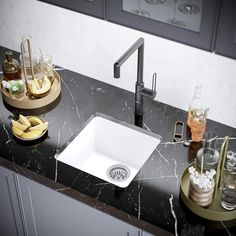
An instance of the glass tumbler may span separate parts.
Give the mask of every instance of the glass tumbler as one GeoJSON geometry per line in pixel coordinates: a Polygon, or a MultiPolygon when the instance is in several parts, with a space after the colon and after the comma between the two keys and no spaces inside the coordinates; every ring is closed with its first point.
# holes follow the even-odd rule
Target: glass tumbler
{"type": "Polygon", "coordinates": [[[53,69],[54,69],[52,60],[52,56],[50,55],[41,55],[40,60],[39,58],[41,73],[42,75],[51,78],[53,77],[53,69]]]}
{"type": "Polygon", "coordinates": [[[198,168],[200,168],[202,159],[203,157],[203,168],[204,170],[217,169],[217,166],[219,158],[219,153],[217,149],[216,150],[217,136],[214,132],[207,132],[205,135],[205,139],[203,143],[203,148],[200,149],[197,153],[196,161],[197,163],[198,168]]]}
{"type": "Polygon", "coordinates": [[[229,210],[235,210],[236,208],[236,153],[231,152],[233,151],[228,151],[227,154],[227,158],[224,169],[222,179],[222,184],[221,182],[222,187],[221,204],[224,209],[229,210]]]}

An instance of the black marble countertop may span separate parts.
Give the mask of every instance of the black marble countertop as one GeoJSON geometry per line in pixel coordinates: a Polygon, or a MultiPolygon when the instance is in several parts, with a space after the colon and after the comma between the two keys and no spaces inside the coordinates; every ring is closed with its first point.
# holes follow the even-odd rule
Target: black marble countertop
{"type": "MultiPolygon", "coordinates": [[[[47,186],[96,208],[156,235],[158,234],[160,228],[177,235],[209,235],[213,233],[220,233],[220,235],[235,235],[236,229],[236,220],[231,221],[217,222],[203,219],[192,213],[186,208],[179,197],[180,181],[183,170],[192,160],[202,143],[192,143],[188,148],[181,143],[173,142],[174,123],[178,120],[186,121],[186,112],[159,102],[145,99],[144,128],[162,136],[162,141],[127,188],[122,189],[93,176],[57,161],[54,156],[74,133],[78,131],[91,115],[100,112],[120,120],[133,124],[134,116],[134,94],[130,92],[67,70],[62,69],[57,72],[61,75],[62,89],[60,97],[54,102],[48,106],[33,110],[21,110],[9,106],[0,99],[0,157],[0,164],[47,186]],[[27,145],[16,140],[11,133],[11,118],[16,117],[19,113],[26,115],[39,115],[49,122],[49,129],[47,138],[38,143],[27,145]]],[[[236,146],[236,129],[213,121],[208,120],[207,131],[214,131],[222,141],[226,135],[230,137],[230,145],[236,146]]],[[[4,60],[6,48],[0,47],[0,63],[4,60]]],[[[159,88],[157,83],[157,91],[165,88],[159,88]]],[[[164,236],[164,231],[159,234],[164,236]]]]}

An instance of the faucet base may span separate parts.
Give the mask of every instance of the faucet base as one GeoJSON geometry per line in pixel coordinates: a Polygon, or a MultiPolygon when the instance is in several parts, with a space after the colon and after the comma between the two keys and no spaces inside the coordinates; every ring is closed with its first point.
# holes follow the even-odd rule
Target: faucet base
{"type": "Polygon", "coordinates": [[[143,128],[143,114],[139,115],[141,114],[134,114],[135,116],[135,121],[134,122],[136,126],[143,128]]]}

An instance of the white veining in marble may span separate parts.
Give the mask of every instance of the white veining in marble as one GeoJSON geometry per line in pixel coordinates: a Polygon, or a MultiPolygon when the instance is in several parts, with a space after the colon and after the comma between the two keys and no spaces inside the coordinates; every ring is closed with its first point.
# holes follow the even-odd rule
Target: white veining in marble
{"type": "Polygon", "coordinates": [[[151,132],[151,130],[144,122],[144,128],[146,128],[146,130],[151,132]]]}
{"type": "Polygon", "coordinates": [[[96,198],[98,200],[100,196],[101,195],[103,190],[105,186],[104,184],[101,188],[100,187],[97,195],[96,198]]]}
{"type": "MultiPolygon", "coordinates": [[[[156,148],[155,150],[165,162],[169,165],[169,161],[162,155],[161,150],[159,150],[156,148]]],[[[160,142],[159,146],[161,144],[160,142]]]]}
{"type": "Polygon", "coordinates": [[[143,189],[143,185],[139,190],[138,197],[138,217],[137,215],[138,219],[140,219],[141,213],[141,193],[143,189]]]}
{"type": "Polygon", "coordinates": [[[172,193],[169,199],[171,210],[172,216],[174,217],[175,221],[175,235],[178,236],[177,225],[178,224],[176,215],[174,210],[173,203],[173,196],[172,193]]]}
{"type": "Polygon", "coordinates": [[[231,236],[231,234],[226,226],[222,220],[221,223],[226,231],[228,235],[229,236],[231,236]]]}
{"type": "Polygon", "coordinates": [[[74,97],[73,94],[68,86],[62,78],[61,79],[62,83],[64,84],[68,91],[72,99],[75,106],[76,112],[79,119],[80,117],[79,109],[77,105],[74,97]]]}
{"type": "Polygon", "coordinates": [[[8,140],[6,141],[6,145],[7,144],[12,141],[10,137],[9,133],[5,125],[6,124],[1,125],[3,126],[3,130],[4,130],[8,138],[8,140]]]}
{"type": "Polygon", "coordinates": [[[178,190],[179,188],[179,181],[178,176],[176,170],[177,172],[176,168],[177,170],[177,163],[175,159],[172,159],[174,163],[174,175],[176,179],[176,186],[178,190]]]}

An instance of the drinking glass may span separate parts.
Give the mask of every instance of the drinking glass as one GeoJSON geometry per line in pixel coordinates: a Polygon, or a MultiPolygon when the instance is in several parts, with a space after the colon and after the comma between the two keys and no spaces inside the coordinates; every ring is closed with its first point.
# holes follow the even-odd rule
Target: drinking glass
{"type": "Polygon", "coordinates": [[[224,209],[229,210],[235,210],[236,208],[236,153],[232,152],[233,151],[228,151],[227,153],[227,157],[226,162],[224,168],[222,179],[222,187],[221,204],[224,209]]]}
{"type": "Polygon", "coordinates": [[[168,19],[167,22],[173,25],[179,26],[180,27],[184,27],[186,26],[184,21],[178,20],[177,17],[177,8],[178,0],[174,0],[174,11],[173,18],[168,19]]]}
{"type": "Polygon", "coordinates": [[[217,167],[218,162],[219,158],[219,153],[217,149],[216,150],[217,139],[217,135],[213,132],[207,132],[205,136],[203,147],[197,153],[196,161],[197,163],[198,168],[200,168],[202,159],[203,157],[203,169],[205,170],[216,169],[217,167]]]}
{"type": "Polygon", "coordinates": [[[131,10],[131,12],[137,15],[146,17],[150,17],[150,13],[149,12],[142,9],[141,6],[141,0],[138,0],[138,8],[137,9],[131,10]]]}
{"type": "Polygon", "coordinates": [[[42,54],[39,60],[40,64],[40,67],[41,73],[43,76],[52,77],[53,75],[53,70],[54,66],[53,68],[52,56],[50,55],[44,55],[42,54]]]}
{"type": "Polygon", "coordinates": [[[184,14],[189,15],[196,14],[200,12],[200,8],[197,4],[193,3],[191,2],[193,1],[189,1],[189,2],[181,4],[178,8],[180,12],[182,12],[184,14]]]}

